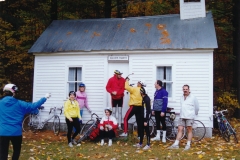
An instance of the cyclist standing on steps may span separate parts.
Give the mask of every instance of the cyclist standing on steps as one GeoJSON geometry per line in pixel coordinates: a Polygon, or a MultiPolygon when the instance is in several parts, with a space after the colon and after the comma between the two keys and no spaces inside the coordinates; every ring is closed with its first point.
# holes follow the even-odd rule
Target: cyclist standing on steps
{"type": "Polygon", "coordinates": [[[156,137],[155,137],[150,140],[154,141],[158,140],[159,142],[160,138],[161,131],[160,128],[160,121],[162,125],[162,133],[163,131],[162,142],[165,143],[166,143],[166,122],[165,124],[166,113],[168,102],[168,93],[162,86],[162,82],[161,80],[157,80],[155,83],[155,86],[156,90],[154,96],[154,100],[153,104],[152,115],[155,115],[156,125],[157,129],[157,133],[156,137]]]}
{"type": "Polygon", "coordinates": [[[46,102],[47,98],[51,96],[48,92],[45,96],[45,97],[34,103],[31,103],[19,100],[15,98],[16,92],[17,90],[18,92],[18,88],[16,85],[12,84],[7,84],[3,89],[3,95],[4,95],[0,100],[0,160],[6,160],[9,158],[8,157],[9,144],[10,140],[13,146],[13,151],[12,160],[18,160],[21,152],[22,136],[22,122],[25,114],[31,113],[31,112],[36,110],[39,107],[46,102]]]}
{"type": "Polygon", "coordinates": [[[121,131],[122,130],[121,126],[122,120],[122,109],[124,93],[125,88],[124,87],[125,79],[121,77],[122,73],[118,70],[115,70],[114,72],[114,76],[109,79],[107,84],[106,87],[107,92],[109,92],[111,96],[112,110],[114,118],[115,117],[117,117],[118,121],[118,127],[121,131]],[[116,116],[116,111],[118,108],[118,116],[116,116]]]}
{"type": "Polygon", "coordinates": [[[183,87],[183,95],[180,99],[180,106],[181,104],[180,112],[180,117],[178,121],[178,133],[175,141],[174,144],[167,148],[170,149],[178,149],[179,147],[179,142],[182,136],[184,127],[187,126],[188,135],[187,139],[187,143],[184,150],[189,150],[190,148],[192,137],[193,136],[192,131],[192,126],[194,122],[195,115],[198,115],[199,108],[199,104],[197,98],[193,95],[190,93],[190,89],[189,85],[185,84],[183,87]]]}
{"type": "Polygon", "coordinates": [[[68,143],[69,147],[73,147],[73,143],[74,144],[76,145],[77,143],[74,138],[79,134],[80,130],[79,120],[81,120],[79,105],[77,101],[75,100],[76,96],[76,93],[74,91],[70,91],[69,94],[69,99],[65,102],[64,107],[64,114],[66,118],[66,121],[68,130],[67,135],[68,143]],[[76,130],[72,136],[71,136],[73,128],[73,126],[76,130]]]}

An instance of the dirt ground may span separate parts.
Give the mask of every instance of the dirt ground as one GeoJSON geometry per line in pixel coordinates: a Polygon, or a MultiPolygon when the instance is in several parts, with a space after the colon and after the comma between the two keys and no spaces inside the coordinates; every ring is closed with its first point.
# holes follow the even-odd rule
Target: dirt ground
{"type": "Polygon", "coordinates": [[[64,132],[60,132],[58,136],[57,136],[52,132],[54,131],[48,130],[40,130],[35,133],[29,132],[23,132],[23,141],[26,140],[31,140],[29,141],[33,140],[40,141],[38,140],[45,141],[55,141],[53,142],[60,141],[66,141],[66,134],[68,133],[64,132]]]}

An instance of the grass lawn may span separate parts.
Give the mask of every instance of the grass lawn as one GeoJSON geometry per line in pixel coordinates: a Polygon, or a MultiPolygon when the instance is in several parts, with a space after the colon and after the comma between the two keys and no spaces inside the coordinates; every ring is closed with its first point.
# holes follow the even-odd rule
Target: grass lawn
{"type": "MultiPolygon", "coordinates": [[[[75,146],[72,148],[68,147],[67,142],[66,136],[61,132],[59,136],[55,136],[51,131],[41,131],[36,134],[30,133],[23,133],[23,140],[22,149],[21,153],[20,160],[35,160],[39,159],[44,160],[61,160],[88,159],[92,160],[96,159],[117,160],[166,160],[189,160],[204,159],[213,160],[217,159],[224,160],[228,159],[231,160],[240,160],[240,145],[235,143],[232,137],[230,142],[225,142],[216,132],[213,138],[204,138],[201,142],[197,143],[192,143],[190,151],[183,151],[186,141],[183,139],[180,145],[180,149],[174,150],[169,150],[166,148],[173,143],[168,141],[164,144],[158,141],[151,144],[151,149],[147,151],[140,150],[133,147],[133,144],[139,141],[132,135],[125,139],[115,139],[112,146],[110,148],[107,144],[107,140],[105,146],[100,146],[99,141],[84,141],[81,146],[75,146]]],[[[9,152],[11,157],[12,151],[12,146],[9,152]]]]}

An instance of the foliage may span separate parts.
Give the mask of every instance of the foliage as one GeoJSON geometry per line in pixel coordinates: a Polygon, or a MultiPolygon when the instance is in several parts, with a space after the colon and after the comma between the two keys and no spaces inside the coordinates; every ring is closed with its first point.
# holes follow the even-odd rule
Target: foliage
{"type": "Polygon", "coordinates": [[[228,116],[231,117],[235,111],[237,109],[235,108],[240,108],[239,102],[238,101],[236,97],[237,96],[229,92],[223,92],[217,99],[218,106],[218,110],[223,110],[227,109],[228,111],[228,116]]]}
{"type": "MultiPolygon", "coordinates": [[[[58,136],[53,135],[52,131],[48,134],[45,132],[40,132],[36,134],[24,133],[23,136],[23,144],[22,146],[20,160],[26,160],[43,159],[47,160],[54,159],[70,160],[77,159],[89,159],[94,160],[98,159],[117,160],[127,160],[125,159],[134,160],[182,160],[203,159],[210,160],[221,159],[221,160],[225,159],[232,160],[236,159],[240,159],[240,145],[234,142],[231,135],[231,142],[228,143],[224,141],[222,137],[219,136],[218,132],[213,133],[213,137],[204,139],[198,143],[192,143],[190,151],[183,152],[183,149],[186,144],[186,140],[181,140],[180,145],[180,149],[173,150],[169,150],[166,148],[174,142],[167,141],[166,145],[159,141],[151,142],[151,149],[147,151],[143,151],[142,149],[138,149],[132,146],[139,140],[137,138],[133,138],[128,140],[127,141],[119,138],[113,140],[113,145],[110,147],[107,146],[107,138],[105,141],[105,145],[101,147],[99,141],[84,141],[81,146],[75,146],[72,148],[68,147],[67,142],[67,138],[62,133],[58,136]]],[[[144,146],[146,143],[146,138],[144,138],[144,146]]],[[[12,146],[9,151],[12,152],[12,146]]],[[[239,131],[239,127],[237,131],[239,131]]]]}

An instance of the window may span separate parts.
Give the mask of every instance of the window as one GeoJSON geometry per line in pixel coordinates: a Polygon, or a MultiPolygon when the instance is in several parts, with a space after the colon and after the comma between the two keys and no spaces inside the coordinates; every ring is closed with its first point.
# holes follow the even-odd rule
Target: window
{"type": "Polygon", "coordinates": [[[160,67],[161,66],[157,67],[157,80],[161,80],[163,83],[163,87],[167,90],[169,98],[170,97],[172,97],[172,82],[173,84],[172,79],[172,67],[170,66],[162,66],[160,67]]]}
{"type": "Polygon", "coordinates": [[[184,2],[200,2],[202,0],[184,0],[184,2]]]}
{"type": "Polygon", "coordinates": [[[77,91],[78,89],[79,84],[82,80],[82,68],[80,67],[71,67],[69,68],[68,81],[69,87],[69,91],[77,91]]]}

